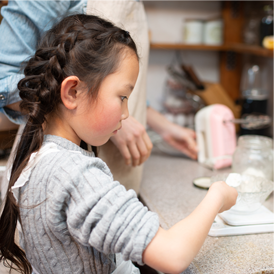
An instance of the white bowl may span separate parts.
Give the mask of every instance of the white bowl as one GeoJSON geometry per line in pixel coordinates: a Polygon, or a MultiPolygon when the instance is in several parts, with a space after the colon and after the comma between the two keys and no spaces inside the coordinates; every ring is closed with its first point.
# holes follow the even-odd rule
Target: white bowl
{"type": "MultiPolygon", "coordinates": [[[[236,203],[230,210],[239,213],[249,213],[254,211],[260,208],[267,198],[272,192],[274,188],[274,183],[267,179],[250,175],[241,175],[242,179],[242,183],[234,189],[238,190],[238,197],[236,203]]],[[[225,181],[229,174],[230,173],[222,173],[224,174],[219,174],[212,177],[211,178],[212,183],[218,181],[225,181]]]]}

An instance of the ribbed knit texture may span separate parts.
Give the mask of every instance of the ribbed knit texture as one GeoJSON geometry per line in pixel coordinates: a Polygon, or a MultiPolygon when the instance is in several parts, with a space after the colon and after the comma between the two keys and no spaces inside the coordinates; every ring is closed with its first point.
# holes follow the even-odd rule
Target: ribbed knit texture
{"type": "Polygon", "coordinates": [[[60,151],[51,153],[43,157],[32,171],[29,181],[20,190],[20,210],[24,234],[21,234],[20,243],[26,252],[28,260],[40,274],[48,273],[61,274],[93,273],[104,274],[110,273],[115,270],[115,253],[121,252],[124,260],[131,260],[142,264],[142,253],[146,247],[155,235],[159,227],[158,215],[148,211],[138,200],[133,190],[128,191],[118,182],[113,180],[111,173],[105,163],[90,152],[84,150],[72,142],[57,136],[46,135],[43,142],[53,142],[57,144],[60,151]],[[68,150],[82,152],[75,153],[68,150]]]}

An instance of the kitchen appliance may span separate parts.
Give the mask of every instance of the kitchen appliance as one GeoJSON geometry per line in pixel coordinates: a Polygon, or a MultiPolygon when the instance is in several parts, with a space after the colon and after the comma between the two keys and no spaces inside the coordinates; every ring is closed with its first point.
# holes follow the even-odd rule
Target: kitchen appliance
{"type": "Polygon", "coordinates": [[[230,109],[224,105],[218,104],[214,104],[203,108],[196,113],[195,118],[195,122],[196,136],[198,148],[198,162],[210,168],[216,169],[220,169],[232,165],[232,156],[235,150],[236,146],[236,132],[234,124],[225,122],[225,121],[229,121],[234,119],[234,115],[230,109]]]}

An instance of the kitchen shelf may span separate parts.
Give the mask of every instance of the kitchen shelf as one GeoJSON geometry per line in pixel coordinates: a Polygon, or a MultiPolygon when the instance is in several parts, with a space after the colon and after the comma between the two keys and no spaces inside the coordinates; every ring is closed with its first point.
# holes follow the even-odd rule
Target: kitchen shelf
{"type": "Polygon", "coordinates": [[[150,46],[151,49],[166,49],[185,50],[201,50],[218,51],[224,50],[227,48],[223,45],[206,45],[200,44],[202,45],[183,44],[179,43],[177,44],[159,43],[151,43],[150,46]]]}
{"type": "Polygon", "coordinates": [[[228,50],[234,51],[238,53],[243,53],[250,54],[258,56],[272,57],[273,59],[273,50],[268,49],[258,46],[254,46],[238,43],[228,44],[227,46],[228,50]]]}
{"type": "Polygon", "coordinates": [[[151,43],[150,46],[151,49],[165,49],[186,50],[197,50],[228,51],[233,51],[238,53],[249,54],[260,56],[269,57],[273,58],[274,56],[274,50],[265,49],[265,48],[258,46],[252,46],[239,43],[231,43],[223,45],[216,46],[204,45],[197,45],[181,44],[155,43],[151,43]]]}
{"type": "Polygon", "coordinates": [[[258,46],[254,46],[238,43],[232,43],[221,45],[202,45],[204,44],[198,45],[185,44],[177,43],[179,44],[158,43],[151,43],[150,46],[151,49],[164,49],[185,50],[199,50],[204,51],[202,50],[209,51],[233,51],[238,53],[242,53],[255,55],[259,56],[272,57],[273,59],[273,50],[266,49],[262,47],[258,46]]]}

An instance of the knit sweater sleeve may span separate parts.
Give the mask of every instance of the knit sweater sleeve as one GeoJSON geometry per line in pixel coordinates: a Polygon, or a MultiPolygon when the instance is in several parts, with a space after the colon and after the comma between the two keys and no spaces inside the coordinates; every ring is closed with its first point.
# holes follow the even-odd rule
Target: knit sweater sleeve
{"type": "Polygon", "coordinates": [[[62,161],[62,168],[52,174],[54,177],[54,188],[48,187],[53,190],[48,203],[48,207],[52,232],[61,239],[67,232],[78,242],[86,246],[91,245],[99,251],[105,254],[114,253],[122,253],[124,260],[131,260],[143,265],[142,258],[142,253],[155,235],[159,227],[159,222],[157,214],[151,212],[139,202],[134,191],[132,190],[127,191],[118,181],[113,181],[112,176],[104,162],[97,158],[93,157],[89,157],[77,154],[65,156],[61,155],[62,159],[55,158],[55,162],[62,161]]]}

